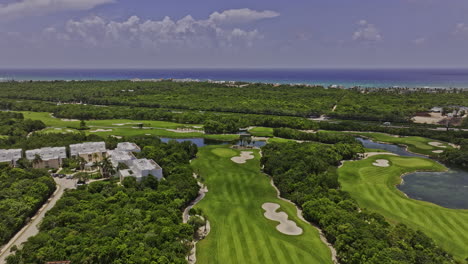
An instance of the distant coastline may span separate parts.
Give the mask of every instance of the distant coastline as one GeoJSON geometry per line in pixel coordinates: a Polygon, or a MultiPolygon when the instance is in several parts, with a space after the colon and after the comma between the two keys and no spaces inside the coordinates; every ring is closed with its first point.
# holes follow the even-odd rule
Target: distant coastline
{"type": "Polygon", "coordinates": [[[100,81],[143,79],[170,79],[190,81],[198,80],[203,81],[228,81],[257,83],[314,85],[328,87],[341,87],[346,88],[357,87],[384,88],[461,88],[468,89],[468,69],[348,69],[312,69],[308,70],[304,69],[226,69],[168,69],[164,70],[158,69],[153,70],[147,69],[32,69],[0,69],[0,82],[12,80],[19,81],[52,81],[56,80],[69,81],[102,80],[100,81]]]}

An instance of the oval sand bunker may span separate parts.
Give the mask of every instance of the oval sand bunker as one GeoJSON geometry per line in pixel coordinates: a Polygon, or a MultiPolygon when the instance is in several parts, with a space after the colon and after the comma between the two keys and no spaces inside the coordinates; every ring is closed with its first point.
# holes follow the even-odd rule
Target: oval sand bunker
{"type": "Polygon", "coordinates": [[[428,144],[435,147],[445,148],[447,147],[442,144],[444,143],[436,142],[429,142],[428,144]]]}
{"type": "Polygon", "coordinates": [[[242,151],[240,155],[241,156],[233,157],[231,159],[232,161],[239,164],[243,164],[247,162],[247,160],[255,159],[254,158],[253,152],[249,151],[242,151]]]}
{"type": "Polygon", "coordinates": [[[372,165],[379,167],[389,167],[390,165],[388,160],[384,159],[377,159],[372,165]]]}
{"type": "Polygon", "coordinates": [[[261,206],[265,211],[264,215],[267,219],[280,222],[280,224],[276,226],[276,229],[280,232],[287,235],[301,235],[304,231],[299,227],[297,225],[294,221],[288,220],[288,215],[284,212],[276,212],[280,207],[280,205],[275,203],[265,203],[261,206]]]}

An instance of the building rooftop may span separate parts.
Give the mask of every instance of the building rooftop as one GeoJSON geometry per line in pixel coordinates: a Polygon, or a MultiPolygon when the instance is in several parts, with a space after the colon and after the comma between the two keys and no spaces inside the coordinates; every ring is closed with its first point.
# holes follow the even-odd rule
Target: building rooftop
{"type": "Polygon", "coordinates": [[[130,169],[126,169],[124,170],[120,170],[119,173],[120,173],[122,177],[128,177],[130,176],[139,177],[139,175],[135,175],[130,169]]]}
{"type": "Polygon", "coordinates": [[[119,161],[133,160],[136,159],[134,155],[130,152],[117,150],[112,150],[114,151],[108,151],[108,153],[111,159],[119,161]]]}
{"type": "Polygon", "coordinates": [[[122,151],[137,152],[141,151],[140,147],[134,143],[128,142],[117,143],[117,149],[115,150],[122,151]]]}
{"type": "Polygon", "coordinates": [[[14,160],[15,161],[19,160],[22,156],[22,150],[20,149],[0,149],[0,162],[10,162],[14,160]]]}
{"type": "Polygon", "coordinates": [[[42,160],[50,160],[54,159],[63,158],[61,159],[67,158],[66,152],[66,148],[64,147],[56,147],[52,148],[48,147],[47,148],[43,148],[39,149],[31,150],[26,151],[26,158],[29,160],[34,160],[36,153],[40,156],[42,160]]]}
{"type": "Polygon", "coordinates": [[[146,159],[137,159],[132,162],[132,164],[131,168],[134,168],[140,170],[148,170],[161,169],[161,168],[155,161],[146,159]]]}
{"type": "Polygon", "coordinates": [[[73,156],[83,154],[85,154],[102,153],[107,151],[106,149],[105,142],[88,142],[86,143],[76,144],[70,145],[70,154],[73,156]]]}

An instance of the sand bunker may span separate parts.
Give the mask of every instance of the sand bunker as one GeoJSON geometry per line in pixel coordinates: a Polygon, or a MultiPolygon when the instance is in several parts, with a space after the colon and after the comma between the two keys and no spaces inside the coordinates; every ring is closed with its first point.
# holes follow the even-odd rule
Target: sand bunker
{"type": "Polygon", "coordinates": [[[378,155],[389,155],[398,156],[397,154],[389,152],[367,152],[365,153],[364,154],[364,158],[367,158],[378,155]]]}
{"type": "Polygon", "coordinates": [[[118,126],[133,125],[138,125],[142,123],[116,123],[111,125],[118,126]]]}
{"type": "Polygon", "coordinates": [[[446,148],[446,146],[443,146],[443,143],[437,142],[429,142],[428,144],[435,147],[446,148]]]}
{"type": "Polygon", "coordinates": [[[231,159],[232,161],[239,164],[243,164],[247,162],[247,160],[255,159],[254,158],[253,152],[249,151],[242,151],[240,155],[241,156],[233,157],[231,159]]]}
{"type": "Polygon", "coordinates": [[[439,154],[444,152],[444,150],[435,150],[431,152],[436,153],[438,153],[439,154]]]}
{"type": "Polygon", "coordinates": [[[61,119],[61,121],[68,122],[76,122],[81,120],[75,119],[61,119]]]}
{"type": "Polygon", "coordinates": [[[276,212],[280,207],[280,205],[275,203],[265,203],[261,206],[265,211],[264,215],[267,219],[280,222],[280,224],[276,226],[276,229],[280,232],[287,235],[299,235],[303,233],[303,230],[299,227],[297,225],[294,221],[288,220],[288,215],[284,212],[276,212]]]}
{"type": "Polygon", "coordinates": [[[388,160],[384,159],[377,159],[372,165],[379,167],[389,167],[390,165],[388,160]]]}
{"type": "Polygon", "coordinates": [[[178,133],[203,133],[204,135],[204,131],[194,129],[186,128],[179,128],[175,129],[166,129],[166,131],[168,131],[178,133]]]}
{"type": "Polygon", "coordinates": [[[96,130],[90,131],[91,133],[98,132],[110,132],[113,130],[111,129],[98,129],[96,130]]]}

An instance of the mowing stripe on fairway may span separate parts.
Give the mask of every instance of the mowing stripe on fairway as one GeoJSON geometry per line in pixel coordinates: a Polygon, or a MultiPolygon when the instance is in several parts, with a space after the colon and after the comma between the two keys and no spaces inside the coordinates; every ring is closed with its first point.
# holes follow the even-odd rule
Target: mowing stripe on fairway
{"type": "Polygon", "coordinates": [[[270,179],[260,171],[260,158],[258,150],[252,150],[255,158],[244,164],[238,164],[231,161],[231,157],[240,155],[240,150],[224,151],[218,149],[229,149],[229,146],[207,146],[199,149],[198,158],[191,163],[205,181],[209,191],[204,199],[195,208],[201,208],[208,217],[212,229],[208,236],[197,244],[197,262],[205,264],[220,263],[226,264],[249,263],[277,263],[281,264],[298,263],[332,263],[330,250],[320,239],[318,232],[314,227],[301,221],[296,214],[296,209],[293,205],[281,200],[276,197],[276,191],[270,184],[270,179]],[[280,233],[276,228],[278,222],[266,219],[261,205],[266,202],[279,203],[281,210],[288,214],[291,220],[295,221],[299,227],[303,229],[304,233],[298,236],[291,236],[280,233]]]}

